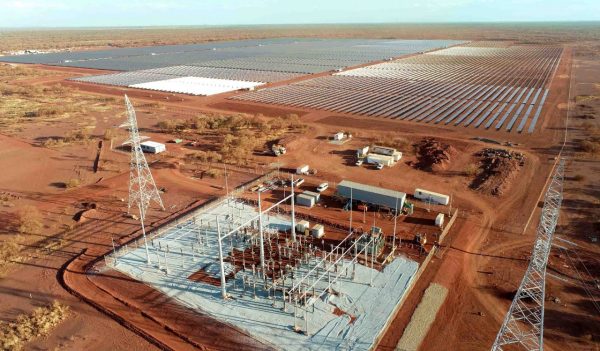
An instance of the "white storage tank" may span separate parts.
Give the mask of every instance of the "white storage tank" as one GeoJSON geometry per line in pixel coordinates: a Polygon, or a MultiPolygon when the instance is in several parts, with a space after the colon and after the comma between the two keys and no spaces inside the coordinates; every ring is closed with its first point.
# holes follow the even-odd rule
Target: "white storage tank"
{"type": "Polygon", "coordinates": [[[319,224],[315,224],[310,231],[310,234],[315,238],[322,238],[324,235],[324,229],[323,225],[319,224]]]}
{"type": "Polygon", "coordinates": [[[296,232],[304,234],[306,231],[306,230],[310,228],[310,224],[309,222],[305,220],[300,220],[296,225],[296,232]]]}
{"type": "Polygon", "coordinates": [[[435,225],[441,228],[443,227],[444,223],[444,221],[445,217],[443,213],[440,213],[436,216],[435,221],[435,225]]]}
{"type": "Polygon", "coordinates": [[[165,144],[160,143],[152,141],[146,141],[141,143],[140,144],[141,148],[143,152],[153,153],[155,154],[166,151],[166,147],[165,144]]]}
{"type": "Polygon", "coordinates": [[[449,203],[449,196],[447,195],[442,194],[429,191],[422,189],[417,188],[414,193],[414,197],[423,201],[428,202],[435,203],[443,205],[448,205],[449,203]]]}
{"type": "Polygon", "coordinates": [[[309,166],[307,165],[302,165],[296,169],[296,173],[299,174],[307,174],[309,170],[309,166]]]}
{"type": "Polygon", "coordinates": [[[296,196],[295,203],[299,205],[304,206],[311,208],[315,205],[316,201],[315,197],[309,195],[303,194],[299,194],[297,195],[296,196]]]}

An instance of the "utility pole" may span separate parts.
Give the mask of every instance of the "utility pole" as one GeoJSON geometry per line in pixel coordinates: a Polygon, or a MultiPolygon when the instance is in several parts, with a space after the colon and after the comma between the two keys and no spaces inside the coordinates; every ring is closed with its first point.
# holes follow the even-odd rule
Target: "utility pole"
{"type": "MultiPolygon", "coordinates": [[[[295,243],[296,240],[296,232],[295,211],[295,200],[294,181],[294,177],[292,173],[291,178],[291,208],[292,226],[291,230],[292,238],[295,243]]],[[[284,193],[284,197],[285,199],[285,195],[284,193]]]]}
{"type": "Polygon", "coordinates": [[[350,217],[349,228],[350,233],[352,233],[352,210],[353,192],[351,187],[350,189],[350,205],[349,203],[350,217]]]}
{"type": "Polygon", "coordinates": [[[395,244],[396,238],[397,223],[398,211],[398,198],[396,194],[395,212],[394,215],[394,225],[393,232],[392,249],[392,253],[394,253],[396,248],[395,244]]]}
{"type": "Polygon", "coordinates": [[[258,195],[258,202],[259,216],[258,220],[259,224],[260,248],[260,256],[261,270],[263,274],[263,278],[266,272],[265,268],[264,247],[264,237],[263,228],[262,215],[261,198],[261,194],[259,190],[258,195]]]}
{"type": "Polygon", "coordinates": [[[140,214],[140,219],[148,264],[150,263],[150,259],[144,223],[147,208],[151,202],[156,202],[163,210],[165,209],[141,147],[141,141],[146,138],[139,135],[139,133],[135,111],[127,95],[125,95],[125,101],[127,110],[128,120],[120,126],[129,129],[130,134],[129,139],[122,144],[127,144],[131,145],[130,175],[129,186],[128,213],[130,212],[132,205],[137,204],[140,214]]]}

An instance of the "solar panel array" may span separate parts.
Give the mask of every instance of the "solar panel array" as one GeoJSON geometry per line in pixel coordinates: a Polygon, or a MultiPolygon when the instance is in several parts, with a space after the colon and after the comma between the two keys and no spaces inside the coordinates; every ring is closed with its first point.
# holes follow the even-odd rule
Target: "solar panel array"
{"type": "Polygon", "coordinates": [[[423,52],[462,43],[460,41],[444,40],[384,40],[362,39],[291,39],[246,40],[189,45],[178,45],[79,52],[68,52],[1,57],[1,61],[20,63],[33,63],[86,68],[134,72],[130,74],[120,73],[108,76],[85,77],[77,80],[102,84],[131,85],[149,82],[153,74],[170,75],[167,79],[190,76],[208,78],[264,82],[271,82],[291,79],[302,75],[329,71],[418,52],[423,52]]]}
{"type": "Polygon", "coordinates": [[[503,47],[486,45],[481,47],[471,46],[457,46],[437,51],[347,71],[330,76],[311,79],[284,86],[266,89],[233,97],[233,99],[329,110],[346,113],[386,117],[418,122],[501,130],[522,132],[527,126],[529,134],[534,131],[547,95],[549,85],[562,55],[562,48],[517,46],[503,47]]]}

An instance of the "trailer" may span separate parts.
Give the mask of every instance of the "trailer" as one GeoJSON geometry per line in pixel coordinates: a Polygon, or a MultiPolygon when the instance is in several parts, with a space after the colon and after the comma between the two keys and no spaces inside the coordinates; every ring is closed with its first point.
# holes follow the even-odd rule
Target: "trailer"
{"type": "Polygon", "coordinates": [[[416,188],[414,193],[414,197],[423,201],[428,202],[444,205],[448,205],[449,203],[449,196],[447,195],[442,194],[422,189],[416,188]]]}

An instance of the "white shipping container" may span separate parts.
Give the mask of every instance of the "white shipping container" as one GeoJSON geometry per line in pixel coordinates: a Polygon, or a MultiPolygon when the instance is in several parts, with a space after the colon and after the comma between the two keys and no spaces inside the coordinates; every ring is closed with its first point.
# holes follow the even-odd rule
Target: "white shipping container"
{"type": "Polygon", "coordinates": [[[447,195],[442,194],[429,191],[422,189],[417,188],[414,193],[414,197],[423,201],[435,203],[443,205],[448,205],[449,201],[449,196],[447,195]]]}
{"type": "Polygon", "coordinates": [[[152,141],[146,141],[141,143],[140,142],[140,146],[142,150],[142,151],[155,154],[166,151],[166,147],[165,144],[160,143],[152,141]]]}
{"type": "Polygon", "coordinates": [[[299,194],[297,195],[296,196],[295,203],[299,205],[304,206],[311,208],[315,205],[316,201],[316,199],[312,196],[304,194],[299,194]]]}
{"type": "Polygon", "coordinates": [[[366,159],[367,163],[374,164],[382,164],[386,166],[391,166],[393,163],[393,158],[392,156],[388,156],[377,154],[369,154],[366,159]]]}
{"type": "Polygon", "coordinates": [[[315,202],[319,202],[321,193],[309,191],[304,191],[303,194],[309,196],[311,196],[315,198],[315,202]]]}

